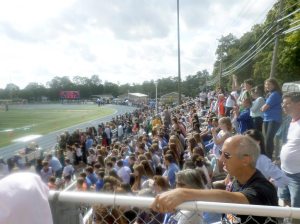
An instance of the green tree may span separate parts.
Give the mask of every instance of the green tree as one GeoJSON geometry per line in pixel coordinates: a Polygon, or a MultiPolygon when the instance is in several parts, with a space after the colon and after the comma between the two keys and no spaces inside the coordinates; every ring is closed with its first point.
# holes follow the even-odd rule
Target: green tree
{"type": "Polygon", "coordinates": [[[48,92],[45,86],[41,84],[39,84],[35,82],[31,82],[22,90],[21,91],[22,96],[28,100],[38,101],[42,99],[40,98],[43,96],[47,96],[48,94],[48,92]]]}
{"type": "Polygon", "coordinates": [[[5,89],[4,89],[6,93],[5,94],[8,98],[12,99],[16,99],[20,97],[19,96],[20,88],[16,85],[12,83],[10,83],[6,85],[5,89]]]}

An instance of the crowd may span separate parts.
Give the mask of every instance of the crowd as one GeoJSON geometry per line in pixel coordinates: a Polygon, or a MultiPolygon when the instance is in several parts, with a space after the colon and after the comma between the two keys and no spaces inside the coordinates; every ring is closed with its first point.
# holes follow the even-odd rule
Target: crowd
{"type": "MultiPolygon", "coordinates": [[[[231,214],[220,214],[185,211],[175,212],[176,206],[186,201],[195,200],[278,206],[278,198],[282,199],[285,206],[300,207],[300,167],[298,163],[300,156],[300,93],[282,93],[280,87],[275,79],[267,79],[262,86],[255,86],[253,79],[245,80],[240,87],[234,77],[231,91],[227,92],[220,88],[214,91],[202,92],[196,100],[188,101],[172,110],[166,106],[160,106],[158,114],[146,107],[114,118],[111,122],[71,133],[65,132],[58,137],[58,149],[56,155],[49,154],[38,162],[36,171],[51,190],[65,188],[76,177],[76,191],[85,191],[125,193],[130,195],[151,196],[156,198],[151,207],[152,211],[143,211],[136,208],[120,209],[94,206],[93,220],[98,223],[150,223],[214,223],[223,220],[249,223],[246,216],[231,214]],[[279,135],[283,145],[281,150],[275,150],[274,137],[279,135]],[[291,119],[289,127],[280,124],[283,119],[291,119]]],[[[268,217],[253,217],[259,223],[264,223],[268,217]]],[[[277,223],[277,219],[271,219],[273,223],[277,223]]]]}

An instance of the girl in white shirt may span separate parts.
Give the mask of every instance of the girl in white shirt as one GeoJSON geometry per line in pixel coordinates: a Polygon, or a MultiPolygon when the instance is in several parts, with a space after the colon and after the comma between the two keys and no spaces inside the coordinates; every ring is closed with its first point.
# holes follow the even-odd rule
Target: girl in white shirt
{"type": "Polygon", "coordinates": [[[260,131],[262,131],[263,117],[263,111],[262,113],[261,108],[265,103],[265,99],[262,97],[263,93],[263,86],[255,86],[251,91],[251,95],[254,100],[250,109],[250,115],[252,118],[254,126],[254,129],[256,129],[260,131]]]}
{"type": "Polygon", "coordinates": [[[220,157],[220,151],[225,140],[232,135],[232,125],[231,121],[229,117],[224,117],[220,118],[218,123],[221,130],[217,133],[215,128],[212,129],[212,133],[214,145],[213,146],[212,152],[216,157],[218,160],[220,157]]]}

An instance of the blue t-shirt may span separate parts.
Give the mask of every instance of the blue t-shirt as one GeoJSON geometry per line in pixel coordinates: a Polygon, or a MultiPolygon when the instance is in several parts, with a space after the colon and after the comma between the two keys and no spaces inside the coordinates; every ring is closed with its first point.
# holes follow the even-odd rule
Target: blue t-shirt
{"type": "Polygon", "coordinates": [[[92,184],[91,180],[87,177],[86,176],[85,181],[87,185],[87,188],[90,189],[90,188],[92,185],[92,184]]]}
{"type": "Polygon", "coordinates": [[[281,94],[277,91],[273,91],[266,100],[266,104],[270,106],[269,107],[264,113],[264,121],[272,121],[281,122],[282,116],[282,108],[281,106],[282,98],[281,94]]]}
{"type": "Polygon", "coordinates": [[[167,176],[169,183],[171,187],[171,188],[175,188],[176,184],[176,174],[179,170],[179,168],[176,163],[171,163],[168,167],[168,169],[164,172],[163,176],[167,176]]]}
{"type": "Polygon", "coordinates": [[[62,169],[62,166],[59,160],[54,156],[52,156],[51,161],[50,159],[49,164],[52,168],[54,172],[56,172],[62,169]]]}
{"type": "Polygon", "coordinates": [[[96,191],[98,192],[103,188],[104,184],[104,180],[102,179],[98,179],[96,183],[96,191]]]}
{"type": "Polygon", "coordinates": [[[92,185],[96,184],[97,180],[97,175],[94,173],[90,174],[85,178],[89,179],[89,181],[91,182],[91,186],[92,185]]]}

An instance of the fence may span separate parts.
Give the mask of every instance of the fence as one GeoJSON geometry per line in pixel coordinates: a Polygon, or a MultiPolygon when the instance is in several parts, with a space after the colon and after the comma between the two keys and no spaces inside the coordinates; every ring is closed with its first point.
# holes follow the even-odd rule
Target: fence
{"type": "Polygon", "coordinates": [[[154,199],[153,197],[148,197],[128,196],[115,194],[76,192],[66,192],[50,191],[49,200],[51,205],[53,218],[55,224],[59,224],[95,223],[105,223],[109,224],[114,223],[163,223],[166,217],[170,217],[168,223],[178,223],[170,221],[170,219],[185,220],[181,223],[205,223],[202,217],[202,212],[209,212],[205,214],[238,214],[248,216],[247,221],[242,223],[257,223],[263,224],[255,219],[259,216],[267,217],[264,223],[276,223],[276,217],[279,223],[300,223],[300,208],[248,205],[228,203],[204,202],[199,201],[184,203],[177,207],[178,211],[174,214],[168,215],[153,212],[149,208],[154,199]],[[93,213],[93,222],[91,218],[80,219],[80,215],[82,208],[87,208],[93,206],[94,211],[88,214],[93,213]]]}

